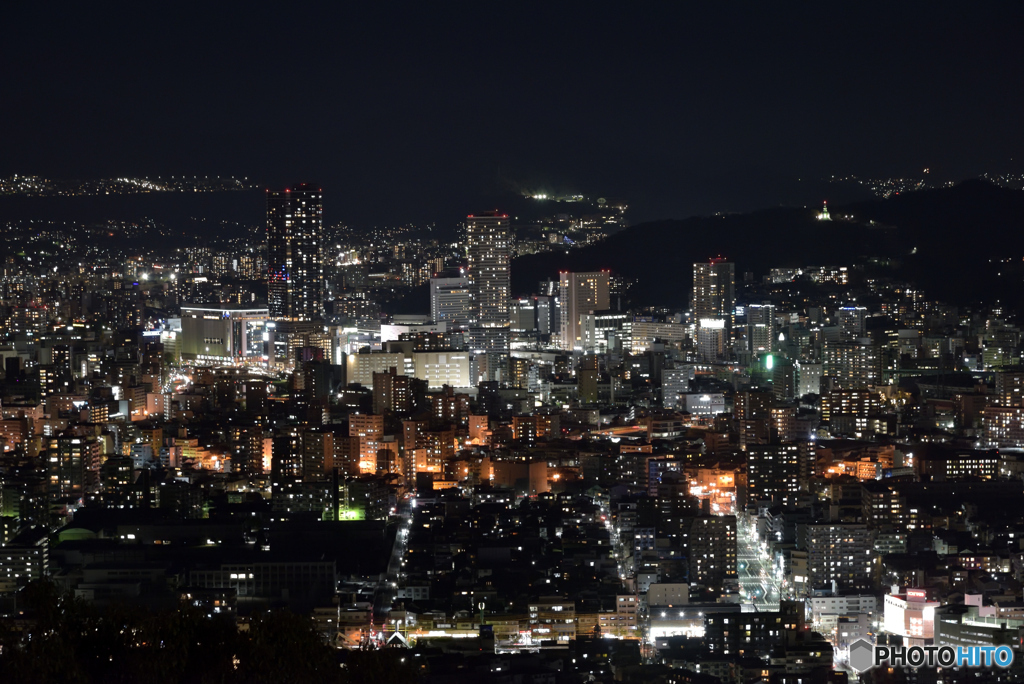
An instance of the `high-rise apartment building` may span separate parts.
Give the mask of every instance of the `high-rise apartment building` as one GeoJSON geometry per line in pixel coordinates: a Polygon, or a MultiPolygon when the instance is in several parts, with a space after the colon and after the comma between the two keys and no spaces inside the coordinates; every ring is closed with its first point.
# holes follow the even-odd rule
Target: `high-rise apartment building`
{"type": "Polygon", "coordinates": [[[734,580],[737,575],[737,551],[736,516],[703,516],[692,519],[688,540],[689,562],[689,576],[691,583],[699,584],[717,589],[722,587],[727,580],[734,580]]]}
{"type": "Polygon", "coordinates": [[[695,263],[691,307],[694,319],[699,321],[703,319],[721,319],[726,321],[726,327],[731,329],[733,321],[735,297],[735,264],[722,258],[715,258],[705,262],[695,263]]]}
{"type": "Polygon", "coordinates": [[[662,372],[662,407],[668,409],[676,409],[681,402],[685,402],[683,395],[689,391],[689,384],[693,371],[693,366],[689,367],[670,369],[666,368],[662,372]]]}
{"type": "Polygon", "coordinates": [[[376,471],[377,452],[381,449],[384,430],[384,415],[350,414],[349,419],[349,437],[355,437],[359,439],[359,470],[363,473],[371,473],[376,471]]]}
{"type": "Polygon", "coordinates": [[[725,356],[727,339],[728,334],[725,319],[701,319],[697,331],[697,349],[701,360],[707,363],[712,363],[721,359],[725,356]]]}
{"type": "Polygon", "coordinates": [[[323,231],[321,190],[306,184],[300,184],[283,192],[267,191],[268,298],[270,314],[272,318],[306,321],[322,318],[324,309],[323,272],[321,251],[323,231]]]}
{"type": "Polygon", "coordinates": [[[797,376],[795,363],[787,359],[774,360],[772,371],[772,384],[774,397],[776,401],[790,401],[796,397],[796,380],[797,376]]]}
{"type": "Polygon", "coordinates": [[[824,357],[823,376],[831,387],[845,389],[864,388],[881,383],[881,357],[879,347],[866,337],[854,342],[825,342],[823,353],[824,357]]]}
{"type": "Polygon", "coordinates": [[[749,346],[750,351],[755,354],[770,353],[776,349],[778,335],[775,314],[775,306],[769,303],[750,305],[746,308],[749,346]]]}
{"type": "Polygon", "coordinates": [[[80,496],[87,491],[90,485],[98,481],[102,445],[94,438],[87,438],[67,433],[56,438],[49,453],[49,491],[54,501],[69,497],[80,496]]]}
{"type": "Polygon", "coordinates": [[[815,363],[800,361],[795,361],[796,375],[796,396],[800,397],[810,394],[819,394],[821,391],[821,383],[823,368],[822,363],[815,363]]]}
{"type": "Polygon", "coordinates": [[[583,347],[583,337],[580,322],[581,315],[609,308],[609,273],[605,271],[580,273],[564,272],[560,273],[559,290],[561,325],[562,349],[569,350],[583,347]]]}
{"type": "Polygon", "coordinates": [[[470,336],[471,348],[493,352],[507,352],[509,348],[510,311],[509,306],[511,289],[510,272],[512,237],[508,215],[494,212],[468,216],[466,227],[467,255],[467,275],[474,300],[475,316],[474,329],[470,336]]]}
{"type": "Polygon", "coordinates": [[[838,310],[837,314],[840,337],[845,340],[854,340],[866,336],[866,321],[867,309],[864,307],[843,307],[838,310]]]}
{"type": "Polygon", "coordinates": [[[995,403],[1000,406],[1009,407],[1017,407],[1024,406],[1024,372],[1016,371],[1004,371],[995,374],[995,403]]]}
{"type": "Polygon", "coordinates": [[[413,400],[411,388],[411,379],[404,375],[398,375],[396,367],[391,367],[387,372],[373,372],[373,412],[380,415],[389,412],[405,413],[411,409],[413,400]]]}
{"type": "Polygon", "coordinates": [[[879,395],[866,388],[855,389],[834,389],[823,392],[821,396],[821,418],[823,423],[827,423],[834,433],[862,433],[867,431],[870,416],[880,408],[881,401],[879,395]]]}
{"type": "Polygon", "coordinates": [[[468,267],[467,273],[475,298],[478,326],[486,328],[507,328],[509,324],[510,276],[511,245],[512,237],[508,215],[494,212],[468,216],[466,230],[468,267]]]}
{"type": "Polygon", "coordinates": [[[777,505],[792,506],[796,505],[799,493],[800,457],[798,445],[793,444],[760,444],[747,447],[748,479],[748,502],[771,502],[777,505]]]}
{"type": "Polygon", "coordinates": [[[812,589],[835,588],[846,591],[870,588],[873,583],[873,569],[875,558],[873,549],[874,533],[866,524],[839,524],[823,523],[806,525],[803,529],[804,539],[800,540],[808,554],[808,583],[812,589]]]}

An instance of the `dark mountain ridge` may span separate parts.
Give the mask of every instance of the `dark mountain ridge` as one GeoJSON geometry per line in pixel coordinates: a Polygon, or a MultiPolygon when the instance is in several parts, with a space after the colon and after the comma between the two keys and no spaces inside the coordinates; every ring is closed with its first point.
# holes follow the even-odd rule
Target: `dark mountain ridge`
{"type": "Polygon", "coordinates": [[[830,208],[834,221],[816,220],[821,207],[768,209],[744,214],[696,217],[639,224],[614,235],[599,244],[576,250],[525,256],[515,260],[512,271],[514,293],[533,293],[538,280],[556,277],[560,270],[584,271],[608,268],[636,281],[630,297],[638,304],[684,307],[689,303],[693,263],[719,255],[736,262],[737,278],[749,271],[758,279],[772,268],[817,265],[854,265],[876,258],[897,260],[899,264],[887,273],[895,278],[912,280],[925,290],[926,297],[963,305],[999,299],[1006,305],[1017,306],[1024,298],[1024,260],[1024,191],[1001,188],[981,180],[970,180],[950,188],[918,191],[885,199],[830,208]]]}

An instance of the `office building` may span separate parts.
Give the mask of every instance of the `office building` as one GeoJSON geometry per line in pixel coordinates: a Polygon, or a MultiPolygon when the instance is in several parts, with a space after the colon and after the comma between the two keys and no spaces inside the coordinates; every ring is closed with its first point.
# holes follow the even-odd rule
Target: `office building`
{"type": "Polygon", "coordinates": [[[908,645],[923,645],[932,643],[934,632],[935,612],[941,605],[940,601],[929,600],[926,589],[921,588],[907,588],[905,592],[885,594],[884,600],[883,627],[885,632],[903,637],[908,645]]]}
{"type": "Polygon", "coordinates": [[[357,354],[350,354],[345,358],[346,364],[346,379],[348,384],[356,383],[368,388],[373,388],[374,373],[388,373],[393,367],[398,375],[404,375],[406,371],[406,355],[400,352],[366,352],[357,354]]]}
{"type": "Polygon", "coordinates": [[[436,323],[444,322],[457,326],[467,326],[473,324],[475,307],[469,278],[463,277],[448,277],[430,278],[431,319],[436,323]]]}
{"type": "Polygon", "coordinates": [[[561,272],[559,283],[559,298],[561,305],[561,346],[566,350],[583,349],[583,336],[581,332],[580,319],[581,315],[609,308],[609,275],[607,271],[578,273],[570,272],[561,272]]]}
{"type": "MultiPolygon", "coordinates": [[[[630,340],[623,340],[623,328],[629,317],[627,313],[613,310],[588,312],[580,315],[582,340],[582,349],[587,352],[592,351],[599,354],[621,351],[624,343],[629,346],[630,340]]],[[[643,350],[650,346],[649,342],[642,345],[643,350]]],[[[642,324],[646,325],[658,325],[656,324],[642,324]]]]}
{"type": "Polygon", "coordinates": [[[186,306],[181,307],[181,327],[180,350],[181,358],[184,362],[207,363],[230,363],[261,362],[266,354],[264,335],[268,333],[267,322],[269,313],[267,308],[245,308],[230,306],[186,306]]]}
{"type": "Polygon", "coordinates": [[[522,336],[533,336],[537,331],[536,304],[535,298],[531,297],[514,298],[510,303],[510,328],[513,335],[522,336]]]}
{"type": "Polygon", "coordinates": [[[984,646],[990,648],[998,646],[1009,646],[1016,649],[1020,641],[1021,630],[1024,629],[1024,621],[1019,614],[1012,616],[1003,614],[1001,609],[999,615],[991,615],[991,607],[982,605],[980,595],[965,597],[965,605],[946,605],[934,609],[934,644],[940,646],[948,646],[956,648],[984,646]]]}
{"type": "Polygon", "coordinates": [[[548,296],[538,296],[534,297],[535,303],[536,327],[538,335],[548,335],[552,334],[554,326],[553,319],[558,312],[558,308],[555,303],[558,299],[548,296]]]}
{"type": "Polygon", "coordinates": [[[726,411],[725,398],[723,394],[719,393],[685,393],[682,398],[684,404],[683,408],[692,416],[697,416],[707,418],[711,418],[726,411]]]}
{"type": "Polygon", "coordinates": [[[634,354],[640,354],[648,350],[657,341],[669,344],[679,343],[687,338],[687,326],[679,323],[661,322],[656,322],[648,320],[639,320],[627,321],[620,315],[615,317],[622,332],[623,338],[629,341],[628,351],[634,354]]]}
{"type": "Polygon", "coordinates": [[[801,397],[811,394],[820,394],[821,390],[822,368],[822,364],[798,361],[795,362],[796,374],[796,396],[801,397]]]}
{"type": "Polygon", "coordinates": [[[322,216],[322,197],[320,189],[306,184],[301,184],[280,192],[267,192],[268,298],[270,314],[273,318],[306,321],[322,318],[324,311],[322,248],[323,231],[322,216]]]}
{"type": "Polygon", "coordinates": [[[413,354],[414,368],[415,377],[421,380],[426,380],[429,390],[439,390],[445,386],[454,387],[468,387],[473,385],[470,370],[470,353],[463,351],[447,351],[443,352],[417,352],[413,354]]]}

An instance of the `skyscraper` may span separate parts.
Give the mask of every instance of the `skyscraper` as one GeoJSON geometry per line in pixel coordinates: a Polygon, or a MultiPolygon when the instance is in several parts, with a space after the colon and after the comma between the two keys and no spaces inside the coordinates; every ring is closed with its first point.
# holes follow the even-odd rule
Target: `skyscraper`
{"type": "Polygon", "coordinates": [[[324,309],[322,254],[322,191],[307,184],[301,184],[281,192],[267,191],[268,296],[270,316],[274,318],[305,321],[321,318],[324,309]]]}
{"type": "Polygon", "coordinates": [[[496,352],[507,352],[509,348],[509,314],[511,243],[512,237],[508,215],[494,212],[468,216],[466,228],[468,275],[476,309],[476,329],[471,334],[471,347],[496,352]]]}
{"type": "Polygon", "coordinates": [[[561,325],[562,349],[569,350],[583,347],[582,333],[580,325],[580,315],[609,308],[609,275],[607,271],[578,273],[564,272],[560,273],[559,290],[559,297],[561,305],[561,325]]]}
{"type": "Polygon", "coordinates": [[[694,264],[694,276],[692,302],[691,306],[694,320],[709,319],[724,319],[729,330],[732,326],[735,295],[734,290],[735,264],[719,257],[708,261],[694,264]]]}
{"type": "Polygon", "coordinates": [[[507,328],[509,324],[511,233],[508,215],[495,212],[469,216],[467,223],[467,248],[468,266],[467,273],[476,297],[478,326],[488,328],[507,328]]]}

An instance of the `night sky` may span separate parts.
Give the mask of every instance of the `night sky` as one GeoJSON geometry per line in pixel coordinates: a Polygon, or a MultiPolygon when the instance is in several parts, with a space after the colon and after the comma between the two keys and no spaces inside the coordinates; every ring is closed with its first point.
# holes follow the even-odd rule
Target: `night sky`
{"type": "Polygon", "coordinates": [[[1021,171],[1024,2],[983,3],[719,3],[659,2],[610,4],[450,3],[167,3],[99,4],[8,3],[0,26],[3,78],[0,94],[0,174],[36,174],[57,179],[107,176],[236,175],[274,186],[307,179],[324,186],[327,218],[361,225],[453,220],[521,190],[574,192],[629,199],[633,221],[805,201],[800,185],[832,174],[917,175],[928,166],[936,177],[961,178],[985,172],[1021,171]]]}

